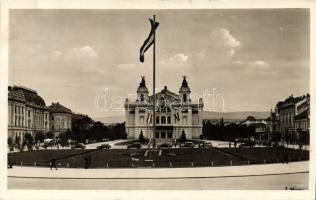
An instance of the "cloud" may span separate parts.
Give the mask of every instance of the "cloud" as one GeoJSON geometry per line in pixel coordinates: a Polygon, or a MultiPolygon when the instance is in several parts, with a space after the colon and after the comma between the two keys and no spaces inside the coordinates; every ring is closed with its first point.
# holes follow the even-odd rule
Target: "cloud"
{"type": "Polygon", "coordinates": [[[260,60],[256,60],[258,61],[250,62],[249,65],[253,67],[262,69],[266,69],[270,67],[270,65],[264,61],[260,60]]]}
{"type": "Polygon", "coordinates": [[[165,64],[173,65],[175,67],[182,65],[187,63],[189,56],[186,55],[182,53],[177,53],[179,54],[176,54],[172,56],[168,59],[168,61],[163,60],[162,63],[167,63],[165,64]]]}
{"type": "Polygon", "coordinates": [[[130,69],[135,68],[135,64],[129,63],[131,64],[120,64],[119,63],[118,68],[123,69],[130,69]]]}
{"type": "Polygon", "coordinates": [[[82,47],[78,47],[72,48],[67,51],[65,55],[69,58],[72,59],[86,59],[97,58],[98,56],[98,55],[94,49],[92,47],[88,46],[84,46],[82,47]]]}
{"type": "Polygon", "coordinates": [[[209,66],[209,68],[220,67],[218,66],[224,65],[231,64],[233,59],[236,54],[237,50],[241,48],[242,42],[237,39],[231,32],[231,31],[225,28],[218,28],[212,30],[205,35],[205,39],[201,45],[198,51],[194,52],[193,54],[189,55],[189,60],[196,65],[209,66]]]}
{"type": "Polygon", "coordinates": [[[218,29],[211,31],[209,35],[210,43],[214,45],[215,49],[218,49],[223,51],[224,53],[228,53],[231,57],[235,55],[236,50],[241,46],[241,42],[233,36],[229,30],[224,28],[219,28],[221,29],[218,29]]]}

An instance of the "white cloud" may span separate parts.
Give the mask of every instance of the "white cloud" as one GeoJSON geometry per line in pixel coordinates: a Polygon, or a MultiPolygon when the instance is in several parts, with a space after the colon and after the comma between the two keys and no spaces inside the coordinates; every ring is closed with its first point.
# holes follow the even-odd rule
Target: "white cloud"
{"type": "Polygon", "coordinates": [[[241,46],[241,42],[233,36],[229,30],[224,28],[219,28],[221,29],[217,29],[210,32],[209,37],[211,44],[210,42],[211,46],[213,44],[215,48],[216,49],[224,51],[225,50],[231,57],[235,55],[236,50],[241,46]]]}
{"type": "Polygon", "coordinates": [[[85,58],[94,58],[98,57],[98,56],[97,52],[91,47],[89,46],[85,46],[81,47],[76,47],[71,49],[66,52],[67,57],[72,58],[78,59],[85,58]]]}
{"type": "Polygon", "coordinates": [[[256,60],[258,61],[250,62],[249,65],[250,65],[257,68],[265,69],[270,67],[270,65],[264,61],[260,60],[256,60]]]}
{"type": "Polygon", "coordinates": [[[135,64],[120,64],[119,63],[118,68],[123,69],[130,69],[135,67],[135,64]]]}
{"type": "Polygon", "coordinates": [[[182,62],[187,62],[188,58],[190,58],[186,55],[181,53],[177,53],[179,54],[176,54],[173,56],[169,58],[170,63],[171,62],[175,62],[179,61],[182,62]]]}

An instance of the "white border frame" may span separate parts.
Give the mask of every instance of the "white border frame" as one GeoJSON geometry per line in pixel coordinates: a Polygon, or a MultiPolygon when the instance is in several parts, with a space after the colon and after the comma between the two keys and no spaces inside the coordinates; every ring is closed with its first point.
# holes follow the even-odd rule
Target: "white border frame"
{"type": "MultiPolygon", "coordinates": [[[[134,0],[109,0],[105,1],[97,0],[79,0],[75,1],[59,0],[37,0],[3,0],[1,3],[1,44],[0,87],[0,146],[4,148],[7,144],[6,138],[7,128],[7,107],[8,67],[8,35],[9,9],[207,9],[270,8],[310,8],[310,45],[310,60],[310,83],[311,105],[311,122],[313,122],[315,114],[314,108],[315,103],[314,98],[316,94],[315,84],[316,80],[313,76],[315,74],[315,57],[316,51],[315,47],[316,35],[316,4],[310,0],[303,1],[293,0],[255,0],[218,0],[142,0],[138,1],[134,0]]],[[[7,190],[7,169],[6,165],[7,159],[7,151],[0,151],[0,198],[9,199],[42,199],[46,198],[53,199],[67,199],[71,198],[82,199],[167,199],[259,199],[315,199],[315,160],[316,156],[314,150],[316,139],[315,134],[311,131],[310,162],[309,190],[297,191],[279,191],[257,190],[199,190],[183,190],[179,191],[175,190],[166,191],[158,190],[131,191],[121,190],[87,190],[83,191],[75,190],[7,190]]],[[[309,123],[312,131],[316,128],[314,123],[309,123]]]]}

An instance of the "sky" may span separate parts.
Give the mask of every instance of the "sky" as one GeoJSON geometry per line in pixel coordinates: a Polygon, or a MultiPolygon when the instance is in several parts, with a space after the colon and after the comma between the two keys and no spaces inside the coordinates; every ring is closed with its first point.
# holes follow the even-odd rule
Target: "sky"
{"type": "Polygon", "coordinates": [[[204,110],[217,111],[269,111],[278,101],[283,100],[292,94],[296,96],[309,93],[309,9],[248,9],[214,10],[202,9],[200,10],[10,10],[9,27],[9,85],[22,85],[36,90],[44,99],[47,105],[57,101],[75,112],[87,114],[92,117],[123,115],[124,111],[121,106],[127,97],[133,99],[142,76],[145,76],[148,89],[152,94],[152,48],[145,53],[145,63],[139,63],[139,50],[150,30],[149,18],[156,14],[156,20],[160,23],[156,35],[156,83],[158,92],[166,85],[170,91],[178,93],[184,75],[191,89],[193,102],[202,96],[205,104],[204,110]]]}

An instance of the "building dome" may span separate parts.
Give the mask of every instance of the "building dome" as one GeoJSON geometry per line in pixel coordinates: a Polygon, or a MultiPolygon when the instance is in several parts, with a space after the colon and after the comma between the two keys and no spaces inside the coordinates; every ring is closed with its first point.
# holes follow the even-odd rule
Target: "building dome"
{"type": "Polygon", "coordinates": [[[137,89],[137,93],[148,93],[148,89],[147,89],[145,81],[145,77],[143,76],[142,75],[142,79],[137,89]]]}
{"type": "Polygon", "coordinates": [[[190,87],[188,85],[186,78],[186,76],[183,76],[183,80],[179,91],[180,95],[182,93],[190,93],[191,91],[190,92],[190,87]]]}
{"type": "Polygon", "coordinates": [[[27,103],[25,104],[30,104],[36,106],[42,107],[46,107],[45,101],[44,101],[42,97],[37,94],[37,92],[31,89],[21,86],[14,86],[10,88],[9,89],[9,97],[15,97],[15,98],[19,97],[19,99],[24,100],[22,101],[27,103]]]}

